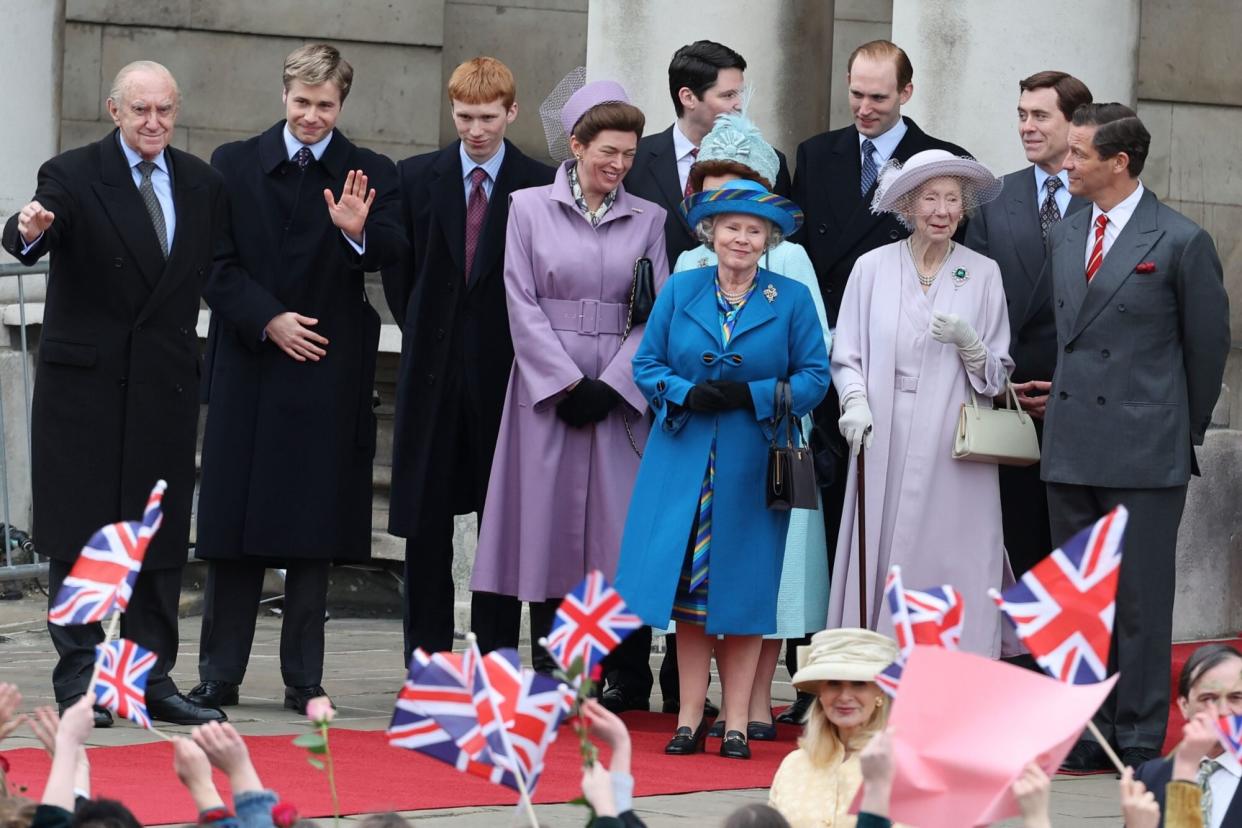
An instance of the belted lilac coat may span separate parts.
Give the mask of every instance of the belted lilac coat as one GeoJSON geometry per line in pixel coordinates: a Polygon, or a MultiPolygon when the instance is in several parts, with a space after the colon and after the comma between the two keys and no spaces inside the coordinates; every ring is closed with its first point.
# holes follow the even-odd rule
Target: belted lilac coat
{"type": "Polygon", "coordinates": [[[615,575],[621,536],[640,459],[627,434],[624,416],[640,451],[648,433],[647,401],[634,383],[631,362],[646,327],[640,324],[622,341],[636,258],[651,258],[658,292],[668,276],[664,235],[665,211],[656,204],[627,194],[623,188],[597,228],[574,205],[565,166],[561,166],[553,184],[512,193],[507,230],[504,277],[515,359],[510,377],[480,530],[470,589],[538,601],[564,597],[591,569],[600,569],[611,580],[615,575]],[[569,386],[585,376],[607,382],[624,399],[602,422],[573,429],[557,417],[555,408],[569,386]]]}

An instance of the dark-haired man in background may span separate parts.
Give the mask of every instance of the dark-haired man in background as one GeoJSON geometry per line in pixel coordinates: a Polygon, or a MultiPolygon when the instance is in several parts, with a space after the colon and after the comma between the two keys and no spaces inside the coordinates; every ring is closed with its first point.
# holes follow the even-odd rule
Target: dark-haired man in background
{"type": "MultiPolygon", "coordinates": [[[[1035,420],[1037,432],[1042,438],[1042,420],[1056,360],[1056,330],[1050,294],[1045,291],[1032,301],[1045,259],[1045,240],[1052,227],[1065,216],[1090,205],[1084,198],[1070,196],[1067,172],[1061,167],[1068,149],[1069,122],[1076,108],[1093,100],[1085,83],[1062,71],[1043,71],[1019,81],[1018,130],[1029,166],[1004,176],[1001,196],[979,208],[967,225],[965,243],[968,248],[996,260],[1002,273],[1011,331],[1010,354],[1015,363],[1012,379],[1020,402],[1035,420]]],[[[1051,551],[1046,488],[1040,477],[1039,463],[1027,467],[1001,466],[999,472],[1005,546],[1015,575],[1020,576],[1051,551]]]]}
{"type": "MultiPolygon", "coordinates": [[[[1047,482],[1052,542],[1058,545],[1120,504],[1129,510],[1115,611],[1108,670],[1120,674],[1115,688],[1095,716],[1095,725],[1133,768],[1159,754],[1168,718],[1176,539],[1191,473],[1199,473],[1193,447],[1202,444],[1217,399],[1230,342],[1228,300],[1213,239],[1200,227],[1162,202],[1139,181],[1150,143],[1150,134],[1132,110],[1120,103],[1090,104],[1074,111],[1065,161],[1070,192],[1093,203],[1051,229],[1046,270],[1039,289],[1051,291],[1057,333],[1057,363],[1048,400],[1042,452],[1042,475],[1047,482]]],[[[1090,772],[1111,767],[1103,748],[1086,733],[1063,762],[1066,772],[1090,772]]]]}

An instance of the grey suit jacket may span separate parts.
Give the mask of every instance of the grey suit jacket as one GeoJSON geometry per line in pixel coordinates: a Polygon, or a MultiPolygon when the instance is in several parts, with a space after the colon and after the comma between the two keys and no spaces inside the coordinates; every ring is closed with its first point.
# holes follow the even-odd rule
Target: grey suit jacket
{"type": "MultiPolygon", "coordinates": [[[[1011,335],[1010,354],[1016,364],[1011,378],[1016,382],[1051,379],[1056,363],[1056,332],[1050,289],[1041,289],[1040,280],[1047,248],[1040,232],[1039,210],[1040,202],[1035,190],[1034,166],[1003,176],[1003,188],[999,197],[979,208],[967,224],[964,243],[968,248],[994,259],[1000,267],[1007,303],[1011,335]]],[[[1066,217],[1091,204],[1086,199],[1071,197],[1066,217]]]]}
{"type": "Polygon", "coordinates": [[[1082,210],[1060,222],[1049,234],[1049,266],[1058,344],[1057,364],[1046,416],[1041,465],[1044,481],[1118,488],[1162,488],[1186,484],[1195,466],[1192,446],[1201,444],[1217,399],[1230,342],[1228,306],[1220,262],[1213,241],[1203,229],[1146,191],[1089,286],[1085,278],[1085,261],[1091,211],[1082,210]]]}

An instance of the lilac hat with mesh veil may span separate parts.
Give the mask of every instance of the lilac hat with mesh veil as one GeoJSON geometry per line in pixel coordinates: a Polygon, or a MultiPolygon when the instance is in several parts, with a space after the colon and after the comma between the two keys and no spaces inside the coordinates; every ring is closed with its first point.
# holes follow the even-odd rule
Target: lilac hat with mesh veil
{"type": "Polygon", "coordinates": [[[566,136],[570,135],[578,120],[589,110],[596,105],[613,102],[630,103],[629,98],[624,88],[615,81],[602,80],[585,84],[573,94],[565,104],[560,114],[561,120],[566,136]]]}

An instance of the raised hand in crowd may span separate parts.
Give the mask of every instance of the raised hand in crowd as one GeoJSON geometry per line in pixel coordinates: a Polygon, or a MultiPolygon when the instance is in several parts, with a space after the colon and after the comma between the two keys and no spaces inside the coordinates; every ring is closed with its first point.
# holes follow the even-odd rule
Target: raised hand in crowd
{"type": "Polygon", "coordinates": [[[582,706],[582,715],[589,729],[590,735],[609,747],[611,752],[610,772],[614,774],[630,775],[632,750],[630,734],[623,721],[616,715],[603,706],[599,700],[592,698],[585,701],[582,706]]]}
{"type": "Polygon", "coordinates": [[[27,246],[37,240],[52,224],[55,219],[55,213],[44,208],[42,204],[36,200],[29,203],[20,209],[18,219],[18,231],[27,246]]]}
{"type": "Polygon", "coordinates": [[[176,775],[189,792],[199,813],[223,809],[224,803],[212,780],[211,763],[203,749],[193,740],[178,736],[173,739],[174,757],[173,764],[176,775]]]}
{"type": "Polygon", "coordinates": [[[619,817],[612,787],[611,775],[601,762],[596,762],[583,770],[582,788],[584,797],[590,804],[598,818],[619,817]]]}
{"type": "Polygon", "coordinates": [[[1217,728],[1211,713],[1201,711],[1189,720],[1184,727],[1182,740],[1176,749],[1173,762],[1172,779],[1196,782],[1201,760],[1210,754],[1219,743],[1217,728]]]}
{"type": "Polygon", "coordinates": [[[1135,780],[1133,768],[1126,767],[1120,782],[1120,798],[1125,828],[1157,828],[1160,823],[1161,814],[1159,805],[1152,793],[1148,791],[1141,781],[1135,780]]]}
{"type": "Polygon", "coordinates": [[[49,756],[55,756],[56,738],[60,722],[59,714],[54,706],[43,706],[36,709],[28,720],[31,729],[35,736],[42,745],[49,756]]]}
{"type": "Polygon", "coordinates": [[[85,768],[86,780],[89,783],[89,766],[84,747],[85,743],[94,730],[93,693],[87,693],[63,712],[55,731],[52,762],[41,803],[73,811],[75,797],[75,786],[86,795],[90,792],[81,785],[80,767],[85,768]]]}
{"type": "Polygon", "coordinates": [[[364,226],[371,206],[376,196],[376,190],[371,188],[368,194],[368,178],[363,170],[351,170],[347,175],[340,200],[335,199],[330,188],[323,191],[332,223],[345,233],[348,238],[358,244],[362,244],[364,226]]]}
{"type": "Polygon", "coordinates": [[[881,731],[871,738],[859,755],[860,766],[863,778],[863,796],[860,806],[860,811],[879,817],[887,818],[889,814],[889,807],[895,769],[893,761],[891,731],[881,731]]]}
{"type": "Polygon", "coordinates": [[[1049,777],[1036,762],[1029,762],[1011,788],[1022,815],[1024,828],[1052,828],[1049,811],[1051,783],[1049,777]]]}
{"type": "Polygon", "coordinates": [[[0,741],[8,737],[15,730],[26,721],[26,717],[16,712],[21,702],[21,696],[15,685],[8,683],[0,683],[0,741]]]}
{"type": "Polygon", "coordinates": [[[263,786],[250,758],[248,750],[242,737],[231,724],[212,722],[194,729],[192,736],[194,742],[204,753],[207,760],[227,776],[234,794],[263,790],[263,786]]]}

